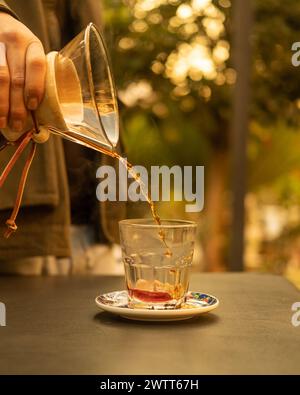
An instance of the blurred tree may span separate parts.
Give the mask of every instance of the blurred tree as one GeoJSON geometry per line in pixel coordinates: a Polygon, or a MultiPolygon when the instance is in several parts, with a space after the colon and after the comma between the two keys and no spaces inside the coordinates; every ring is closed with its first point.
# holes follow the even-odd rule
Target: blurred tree
{"type": "Polygon", "coordinates": [[[206,239],[206,261],[213,270],[221,269],[223,260],[222,247],[224,190],[227,176],[229,121],[230,117],[230,87],[235,81],[235,71],[227,65],[230,53],[230,48],[226,26],[231,1],[194,0],[185,2],[176,0],[134,0],[130,1],[110,0],[105,2],[106,33],[112,52],[112,61],[118,86],[124,129],[124,138],[128,156],[132,162],[149,166],[156,164],[202,165],[206,165],[206,239]]]}
{"type": "MultiPolygon", "coordinates": [[[[230,46],[226,36],[225,22],[230,2],[223,0],[214,3],[210,0],[195,0],[184,2],[177,0],[106,0],[106,24],[111,42],[113,63],[121,101],[127,107],[123,114],[125,122],[133,117],[145,116],[158,125],[162,135],[161,138],[169,144],[180,147],[179,152],[174,152],[174,158],[178,163],[178,154],[183,155],[186,149],[186,155],[182,157],[182,163],[187,165],[191,161],[208,160],[208,143],[221,149],[227,147],[228,137],[228,122],[230,115],[230,91],[227,87],[235,82],[235,71],[227,66],[230,46]],[[196,131],[190,145],[181,146],[184,128],[191,128],[196,131]],[[191,155],[192,143],[199,143],[196,157],[191,155]]],[[[149,151],[145,146],[145,152],[149,151]]]]}
{"type": "MultiPolygon", "coordinates": [[[[226,202],[227,164],[229,160],[229,123],[231,116],[232,87],[237,77],[231,63],[230,46],[233,30],[231,22],[231,1],[225,0],[104,0],[104,16],[106,23],[106,35],[109,45],[120,98],[126,153],[132,162],[143,165],[206,165],[206,198],[205,215],[205,259],[212,271],[223,267],[226,243],[224,227],[228,226],[228,209],[226,202]]],[[[292,137],[299,120],[300,97],[299,93],[300,71],[291,64],[291,45],[299,39],[300,19],[300,8],[297,0],[287,0],[283,3],[276,0],[255,0],[254,5],[253,53],[252,82],[251,134],[249,148],[249,187],[254,190],[267,183],[276,183],[282,197],[288,182],[279,183],[280,176],[299,164],[300,150],[297,137],[292,137]]],[[[298,176],[292,175],[293,183],[298,180],[298,176]]]]}
{"type": "Polygon", "coordinates": [[[298,0],[287,0],[283,2],[276,0],[266,0],[260,1],[258,0],[254,2],[255,6],[255,22],[253,34],[253,43],[254,51],[252,80],[254,89],[253,108],[253,118],[262,125],[273,125],[278,121],[283,121],[287,125],[298,126],[300,119],[300,94],[299,90],[300,80],[300,68],[294,67],[291,60],[293,53],[291,49],[294,42],[299,42],[300,18],[300,8],[298,0]]]}

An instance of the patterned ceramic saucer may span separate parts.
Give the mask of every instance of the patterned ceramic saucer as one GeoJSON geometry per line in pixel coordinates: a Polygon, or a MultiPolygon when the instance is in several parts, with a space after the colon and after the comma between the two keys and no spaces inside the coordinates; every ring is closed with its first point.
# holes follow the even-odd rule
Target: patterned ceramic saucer
{"type": "Polygon", "coordinates": [[[178,309],[170,310],[134,309],[128,307],[128,295],[127,291],[117,291],[98,296],[95,301],[98,307],[103,310],[123,317],[129,319],[147,321],[172,321],[189,319],[193,317],[213,310],[218,307],[219,301],[216,297],[198,292],[190,292],[188,293],[186,302],[178,309]]]}

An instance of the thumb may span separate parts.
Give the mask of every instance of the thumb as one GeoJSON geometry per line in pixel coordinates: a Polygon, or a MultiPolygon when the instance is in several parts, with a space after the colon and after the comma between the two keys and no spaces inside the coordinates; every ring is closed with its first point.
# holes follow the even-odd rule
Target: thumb
{"type": "Polygon", "coordinates": [[[4,136],[7,141],[14,142],[18,140],[23,134],[25,132],[16,132],[12,131],[9,129],[2,129],[1,132],[3,136],[4,136]]]}

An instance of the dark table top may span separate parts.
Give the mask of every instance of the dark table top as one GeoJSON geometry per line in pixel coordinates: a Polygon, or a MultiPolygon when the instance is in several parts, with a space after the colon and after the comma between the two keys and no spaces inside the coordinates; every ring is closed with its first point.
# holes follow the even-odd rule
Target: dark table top
{"type": "Polygon", "coordinates": [[[211,293],[220,299],[220,307],[213,312],[187,321],[168,323],[151,323],[129,321],[98,310],[93,299],[100,293],[124,288],[123,279],[116,277],[32,278],[0,278],[0,301],[6,304],[7,314],[7,327],[0,327],[0,374],[256,374],[300,374],[300,327],[294,327],[291,322],[292,314],[291,305],[300,300],[300,293],[283,278],[269,275],[249,274],[197,274],[192,276],[191,289],[211,293]]]}

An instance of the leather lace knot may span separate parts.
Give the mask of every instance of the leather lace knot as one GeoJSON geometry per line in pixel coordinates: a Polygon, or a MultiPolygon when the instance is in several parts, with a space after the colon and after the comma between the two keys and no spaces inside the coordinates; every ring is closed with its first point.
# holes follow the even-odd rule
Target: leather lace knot
{"type": "Polygon", "coordinates": [[[16,150],[9,162],[3,171],[0,177],[0,188],[3,186],[7,178],[17,161],[25,150],[27,146],[31,144],[31,148],[27,157],[21,176],[18,187],[16,200],[10,218],[6,221],[7,229],[4,235],[4,237],[8,239],[10,236],[16,232],[18,228],[16,224],[16,219],[18,215],[20,208],[24,191],[30,168],[36,152],[36,143],[33,139],[34,134],[39,132],[39,131],[35,116],[33,112],[31,112],[34,128],[31,130],[25,133],[15,142],[6,142],[0,149],[0,151],[11,145],[16,146],[16,150]]]}

